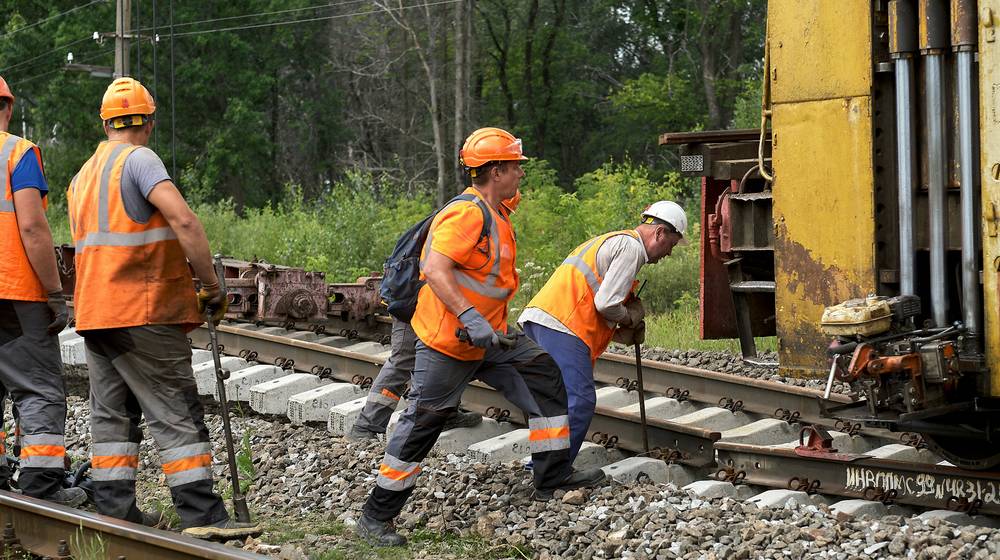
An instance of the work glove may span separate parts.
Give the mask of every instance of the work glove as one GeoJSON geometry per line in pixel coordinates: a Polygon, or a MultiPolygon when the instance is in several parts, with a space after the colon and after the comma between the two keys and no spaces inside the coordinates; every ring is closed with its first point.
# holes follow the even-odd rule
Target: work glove
{"type": "Polygon", "coordinates": [[[228,301],[227,294],[221,290],[218,282],[211,284],[202,284],[201,290],[197,293],[198,307],[199,314],[205,315],[206,311],[210,314],[210,320],[216,325],[220,323],[224,316],[228,308],[228,301]]]}
{"type": "Polygon", "coordinates": [[[47,294],[47,304],[53,315],[53,319],[47,328],[48,335],[55,335],[62,331],[67,326],[69,319],[69,313],[66,301],[61,290],[57,290],[47,294]]]}
{"type": "Polygon", "coordinates": [[[496,346],[499,342],[499,337],[487,320],[483,317],[481,313],[472,306],[457,317],[465,327],[469,337],[469,342],[474,346],[481,348],[490,348],[496,346]]]}
{"type": "Polygon", "coordinates": [[[624,304],[627,312],[627,316],[620,324],[622,327],[633,328],[643,322],[645,314],[645,310],[641,300],[638,297],[627,300],[624,304]]]}
{"type": "Polygon", "coordinates": [[[638,325],[634,327],[620,327],[614,332],[613,341],[624,345],[631,346],[638,344],[643,344],[645,340],[645,321],[640,321],[638,325]]]}

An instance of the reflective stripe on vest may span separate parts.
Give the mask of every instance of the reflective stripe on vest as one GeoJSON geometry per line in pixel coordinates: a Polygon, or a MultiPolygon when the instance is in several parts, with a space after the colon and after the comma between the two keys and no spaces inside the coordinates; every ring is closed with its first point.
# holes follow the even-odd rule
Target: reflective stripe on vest
{"type": "Polygon", "coordinates": [[[108,158],[101,172],[98,210],[98,232],[89,233],[82,239],[76,241],[75,246],[77,252],[81,252],[89,247],[102,246],[134,247],[161,241],[176,239],[176,233],[169,227],[156,228],[139,232],[127,233],[114,233],[110,231],[109,218],[109,188],[110,176],[114,169],[116,160],[124,150],[133,147],[129,144],[123,143],[115,146],[108,158]]]}
{"type": "Polygon", "coordinates": [[[6,167],[9,164],[10,157],[20,138],[11,134],[0,148],[0,161],[6,168],[0,174],[0,181],[2,181],[2,187],[3,197],[0,201],[0,212],[14,213],[15,209],[12,199],[8,200],[5,195],[10,189],[10,175],[6,167]]]}

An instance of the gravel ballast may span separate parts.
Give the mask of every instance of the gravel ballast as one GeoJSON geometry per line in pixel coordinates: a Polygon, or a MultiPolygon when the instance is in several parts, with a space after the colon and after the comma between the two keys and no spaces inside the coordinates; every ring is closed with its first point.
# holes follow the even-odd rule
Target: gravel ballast
{"type": "MultiPolygon", "coordinates": [[[[489,549],[471,558],[497,557],[498,552],[521,558],[648,558],[652,559],[853,558],[983,559],[1000,556],[1000,530],[977,527],[961,527],[937,520],[923,522],[914,518],[891,517],[837,520],[825,505],[762,510],[751,504],[726,498],[708,501],[693,498],[672,485],[641,483],[626,485],[611,483],[597,490],[560,493],[548,504],[531,501],[530,475],[518,465],[472,464],[463,456],[432,457],[426,463],[417,488],[397,522],[403,534],[432,533],[481,540],[489,549]]],[[[374,480],[384,444],[378,441],[350,442],[318,428],[234,413],[233,427],[238,435],[248,431],[256,474],[247,497],[254,515],[270,527],[296,526],[302,533],[290,536],[272,528],[260,538],[238,543],[250,550],[292,560],[321,557],[356,542],[351,530],[374,480]],[[339,527],[330,534],[308,528],[313,524],[339,527]]],[[[141,449],[140,503],[146,508],[170,503],[148,435],[141,449]]],[[[69,397],[68,448],[73,456],[84,457],[89,453],[88,405],[83,397],[69,397]]],[[[213,436],[216,480],[225,478],[225,456],[219,416],[207,416],[213,436]]],[[[413,557],[439,557],[424,541],[413,544],[409,552],[413,557]]]]}

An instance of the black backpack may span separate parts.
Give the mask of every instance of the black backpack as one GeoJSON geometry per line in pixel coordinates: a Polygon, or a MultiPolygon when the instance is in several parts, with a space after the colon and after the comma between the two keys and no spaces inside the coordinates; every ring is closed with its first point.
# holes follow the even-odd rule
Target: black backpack
{"type": "Polygon", "coordinates": [[[380,288],[380,297],[387,306],[389,314],[398,320],[409,323],[415,311],[418,293],[425,282],[420,279],[420,258],[422,249],[426,241],[432,221],[439,212],[456,201],[475,201],[483,213],[483,227],[479,238],[479,242],[488,237],[493,223],[493,217],[485,202],[471,194],[460,194],[403,233],[397,242],[393,251],[384,264],[384,273],[380,288]]]}

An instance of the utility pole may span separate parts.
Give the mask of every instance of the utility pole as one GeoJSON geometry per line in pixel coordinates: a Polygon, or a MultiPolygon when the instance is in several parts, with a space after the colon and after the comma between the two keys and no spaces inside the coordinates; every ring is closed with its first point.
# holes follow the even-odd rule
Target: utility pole
{"type": "Polygon", "coordinates": [[[115,53],[114,76],[116,78],[130,75],[129,53],[129,41],[131,37],[131,0],[116,0],[116,21],[115,44],[115,53]]]}

